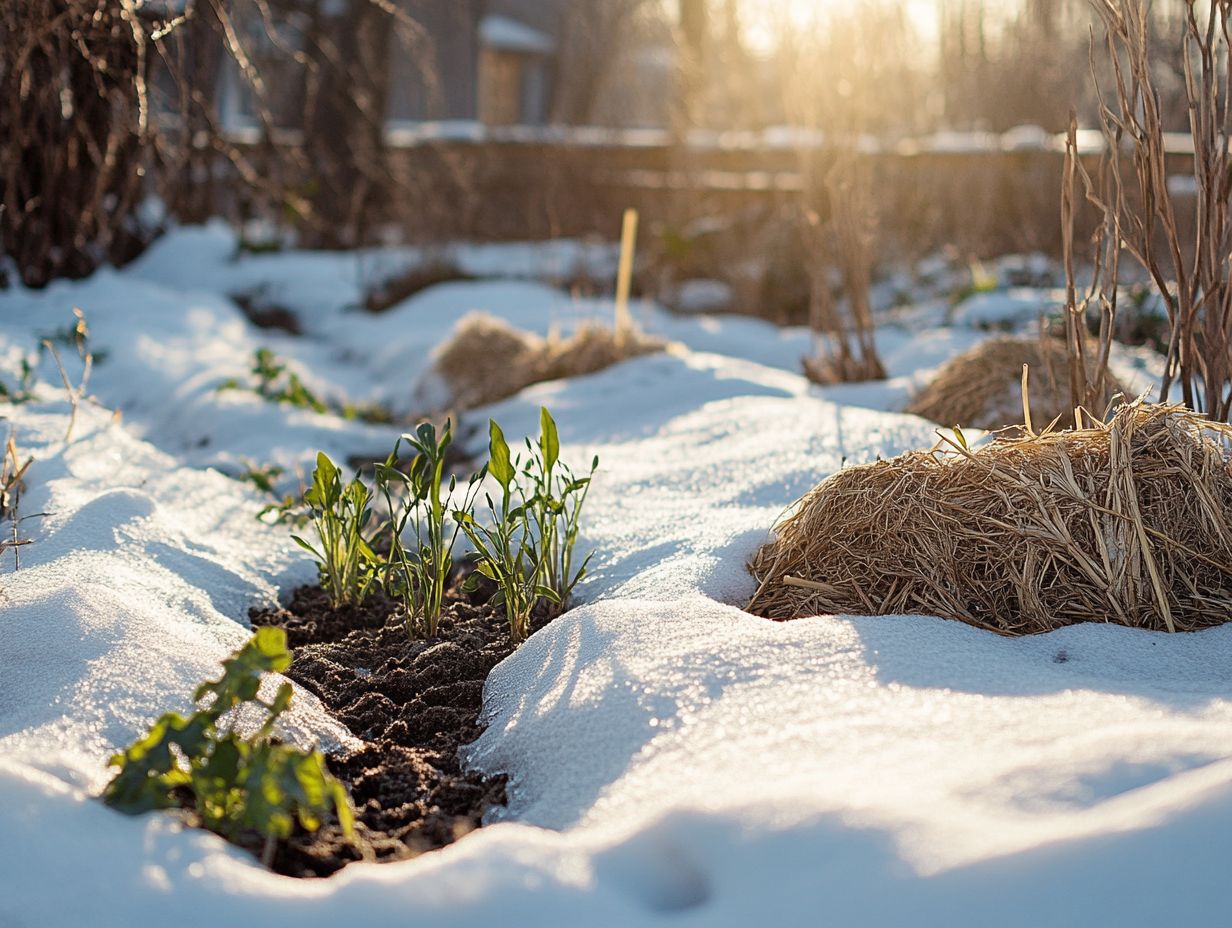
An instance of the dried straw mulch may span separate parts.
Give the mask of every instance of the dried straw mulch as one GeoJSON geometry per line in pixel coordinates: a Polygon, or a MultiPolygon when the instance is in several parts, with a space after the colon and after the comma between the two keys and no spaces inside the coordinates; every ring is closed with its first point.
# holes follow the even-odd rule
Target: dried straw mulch
{"type": "MultiPolygon", "coordinates": [[[[1030,371],[1028,388],[1032,418],[1039,427],[1056,421],[1062,426],[1074,425],[1065,341],[1054,338],[1001,337],[988,340],[951,359],[913,400],[906,411],[943,425],[993,430],[1023,424],[1022,371],[1024,363],[1030,371]]],[[[1131,398],[1125,388],[1110,375],[1104,405],[1119,393],[1131,398]]]]}
{"type": "Polygon", "coordinates": [[[1109,422],[1086,423],[1082,429],[1000,438],[973,451],[956,442],[837,472],[801,499],[776,527],[776,539],[757,552],[749,568],[760,584],[748,610],[776,620],[824,614],[927,614],[951,618],[1006,635],[1042,632],[1079,622],[1105,622],[1156,630],[1194,630],[1232,619],[1232,473],[1226,453],[1232,445],[1232,427],[1211,422],[1181,407],[1138,403],[1121,406],[1109,422]]]}
{"type": "Polygon", "coordinates": [[[597,372],[629,358],[664,350],[667,343],[634,330],[623,334],[593,323],[582,325],[569,337],[550,336],[546,338],[520,330],[494,316],[477,312],[468,314],[460,320],[450,340],[437,350],[434,361],[436,371],[444,381],[456,407],[466,409],[492,403],[514,395],[531,384],[597,372]]]}

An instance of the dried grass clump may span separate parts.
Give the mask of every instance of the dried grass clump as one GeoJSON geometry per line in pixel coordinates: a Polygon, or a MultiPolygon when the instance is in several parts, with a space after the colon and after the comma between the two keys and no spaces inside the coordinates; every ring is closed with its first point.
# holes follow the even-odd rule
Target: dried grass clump
{"type": "Polygon", "coordinates": [[[549,380],[595,373],[628,359],[665,350],[666,341],[645,334],[634,328],[621,333],[596,323],[583,323],[568,338],[548,338],[544,361],[544,380],[549,380]]]}
{"type": "Polygon", "coordinates": [[[779,620],[829,613],[939,615],[1007,635],[1037,633],[1080,622],[1108,622],[1155,630],[1195,630],[1232,619],[1232,471],[1226,454],[1232,446],[1232,430],[1178,406],[1148,405],[1139,401],[1121,407],[1110,422],[1089,424],[1081,429],[999,439],[972,452],[958,443],[839,471],[809,492],[777,526],[776,540],[760,549],[749,566],[760,585],[748,608],[756,614],[779,620]]]}
{"type": "MultiPolygon", "coordinates": [[[[1028,365],[1030,410],[1034,422],[1041,427],[1056,421],[1063,426],[1074,425],[1065,341],[1053,338],[1002,337],[984,342],[947,362],[924,390],[915,397],[906,411],[941,424],[967,428],[994,429],[1024,424],[1022,388],[1023,365],[1028,365]]],[[[1124,387],[1108,374],[1106,393],[1096,412],[1101,412],[1116,394],[1129,395],[1124,387]]]]}
{"type": "Polygon", "coordinates": [[[470,313],[460,321],[449,341],[436,352],[435,369],[444,381],[455,405],[464,409],[488,404],[507,398],[536,383],[597,372],[624,360],[666,349],[667,343],[633,329],[619,333],[595,323],[582,324],[570,337],[550,336],[546,338],[517,329],[503,320],[485,313],[470,313]]]}

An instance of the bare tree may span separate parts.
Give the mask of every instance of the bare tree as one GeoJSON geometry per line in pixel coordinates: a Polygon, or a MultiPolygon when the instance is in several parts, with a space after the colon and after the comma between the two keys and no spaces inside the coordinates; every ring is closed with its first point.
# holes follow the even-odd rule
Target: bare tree
{"type": "Polygon", "coordinates": [[[679,120],[684,126],[696,125],[700,122],[704,72],[710,28],[709,15],[707,0],[679,0],[679,32],[681,39],[678,100],[679,120]]]}
{"type": "Polygon", "coordinates": [[[562,6],[556,79],[553,85],[553,97],[549,108],[552,121],[573,125],[589,124],[594,120],[601,97],[613,77],[613,72],[630,40],[639,28],[639,15],[647,5],[646,0],[572,0],[562,6]]]}

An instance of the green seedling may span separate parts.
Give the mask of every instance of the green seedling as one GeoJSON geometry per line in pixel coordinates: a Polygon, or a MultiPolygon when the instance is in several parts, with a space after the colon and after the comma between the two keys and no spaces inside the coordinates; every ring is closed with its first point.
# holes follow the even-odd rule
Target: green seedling
{"type": "Polygon", "coordinates": [[[260,348],[254,353],[251,383],[245,384],[233,377],[218,385],[216,392],[236,390],[248,391],[270,402],[310,410],[319,414],[334,413],[349,421],[360,421],[375,424],[392,424],[394,417],[389,409],[377,403],[339,403],[322,399],[315,393],[268,348],[260,348]]]}
{"type": "Polygon", "coordinates": [[[311,485],[302,497],[319,543],[315,546],[298,535],[292,535],[292,539],[317,559],[320,582],[334,608],[364,603],[381,577],[381,562],[365,536],[365,529],[371,518],[372,493],[358,477],[344,485],[340,471],[324,453],[319,453],[311,485]]]}
{"type": "Polygon", "coordinates": [[[593,457],[590,473],[578,478],[567,465],[559,460],[559,441],[556,423],[546,408],[541,408],[539,441],[534,445],[527,439],[528,460],[523,472],[531,494],[527,506],[541,552],[541,586],[545,588],[545,597],[559,610],[563,611],[576,585],[586,575],[590,555],[574,570],[574,549],[578,535],[581,514],[593,476],[599,465],[598,457],[593,457]]]}
{"type": "Polygon", "coordinates": [[[491,525],[480,523],[471,512],[455,511],[454,516],[477,552],[476,572],[497,584],[497,597],[502,601],[513,641],[519,642],[528,637],[534,606],[542,592],[538,582],[542,571],[537,548],[531,534],[526,501],[516,478],[516,465],[502,431],[494,420],[490,420],[489,460],[485,471],[496,480],[501,489],[499,506],[488,493],[485,498],[491,518],[491,525]]]}
{"type": "MultiPolygon", "coordinates": [[[[451,529],[446,520],[447,507],[457,486],[456,476],[450,476],[446,492],[442,492],[447,451],[452,441],[452,431],[447,423],[438,440],[435,426],[425,422],[412,434],[403,435],[386,461],[376,467],[376,488],[386,505],[390,537],[390,553],[386,563],[385,584],[387,592],[401,600],[408,633],[432,638],[437,634],[444,596],[453,568],[453,551],[463,524],[455,519],[451,529]],[[407,472],[401,471],[395,464],[404,441],[415,453],[407,472]],[[409,547],[405,539],[408,527],[413,539],[409,547]]],[[[471,512],[483,472],[471,478],[464,495],[461,512],[471,512]]]]}
{"type": "Polygon", "coordinates": [[[534,608],[545,600],[556,612],[564,609],[574,586],[585,575],[586,563],[573,570],[573,552],[582,506],[598,460],[594,461],[589,475],[579,479],[559,460],[559,442],[555,424],[547,409],[541,409],[541,432],[537,447],[528,443],[529,457],[524,465],[512,456],[503,432],[495,421],[490,421],[489,461],[485,472],[495,479],[501,490],[499,503],[485,493],[491,524],[480,523],[471,512],[460,511],[453,513],[477,552],[476,572],[497,584],[497,599],[503,603],[513,640],[519,642],[528,637],[534,608]]]}
{"type": "Polygon", "coordinates": [[[11,385],[0,379],[0,401],[7,402],[16,405],[28,403],[35,398],[34,387],[36,362],[32,362],[28,357],[21,357],[19,376],[16,384],[11,385]]]}
{"type": "Polygon", "coordinates": [[[358,421],[370,424],[389,425],[394,423],[394,414],[389,408],[378,403],[370,402],[363,403],[345,403],[337,410],[342,417],[349,421],[358,421]]]}
{"type": "Polygon", "coordinates": [[[349,840],[353,835],[354,812],[345,789],[327,770],[323,756],[317,751],[306,752],[274,740],[273,727],[292,702],[292,686],[284,681],[270,702],[258,696],[263,673],[285,671],[291,663],[284,630],[265,627],[223,663],[222,677],[202,684],[193,695],[198,707],[189,717],[171,711],[161,716],[145,735],[108,761],[118,772],[102,793],[105,803],[129,815],[190,804],[206,828],[236,842],[251,832],[265,839],[262,861],[270,865],[277,840],[289,838],[297,825],[312,833],[333,816],[349,840]],[[241,705],[253,706],[265,714],[255,733],[244,737],[224,722],[224,717],[241,705]]]}
{"type": "Polygon", "coordinates": [[[969,264],[969,270],[970,278],[969,282],[953,291],[950,297],[951,306],[956,307],[974,296],[993,292],[997,290],[1000,285],[996,275],[991,272],[978,260],[972,260],[969,264]]]}
{"type": "Polygon", "coordinates": [[[307,387],[296,373],[290,371],[269,348],[259,348],[255,353],[251,372],[254,382],[252,386],[246,386],[236,379],[228,379],[218,386],[218,392],[246,389],[271,402],[307,409],[322,414],[329,412],[329,407],[307,387]]]}
{"type": "Polygon", "coordinates": [[[260,491],[272,495],[277,495],[276,482],[285,474],[285,469],[277,464],[263,465],[248,463],[238,478],[241,482],[246,482],[251,484],[260,491]]]}
{"type": "Polygon", "coordinates": [[[249,463],[236,479],[254,486],[258,490],[274,499],[261,508],[256,517],[259,521],[273,525],[287,523],[301,529],[309,523],[309,514],[303,510],[302,496],[289,493],[281,494],[278,489],[278,481],[285,473],[285,469],[277,465],[261,465],[249,463]]]}

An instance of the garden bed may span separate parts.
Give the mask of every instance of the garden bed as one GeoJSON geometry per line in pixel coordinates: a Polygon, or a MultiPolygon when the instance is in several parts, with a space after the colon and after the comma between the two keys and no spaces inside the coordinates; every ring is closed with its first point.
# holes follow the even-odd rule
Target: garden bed
{"type": "Polygon", "coordinates": [[[485,810],[504,801],[504,779],[463,771],[458,750],[479,736],[483,684],[492,669],[514,650],[505,618],[478,593],[466,594],[456,582],[450,591],[437,638],[410,638],[394,601],[378,594],[363,606],[333,609],[320,586],[299,587],[285,607],[252,610],[253,627],[272,626],[284,629],[295,658],[285,675],[318,697],[329,712],[365,744],[359,749],[328,756],[329,770],[346,784],[355,803],[356,842],[346,842],[335,822],[312,834],[300,833],[278,847],[270,866],[279,873],[302,877],[326,876],[357,860],[393,861],[447,845],[480,826],[485,810]]]}

